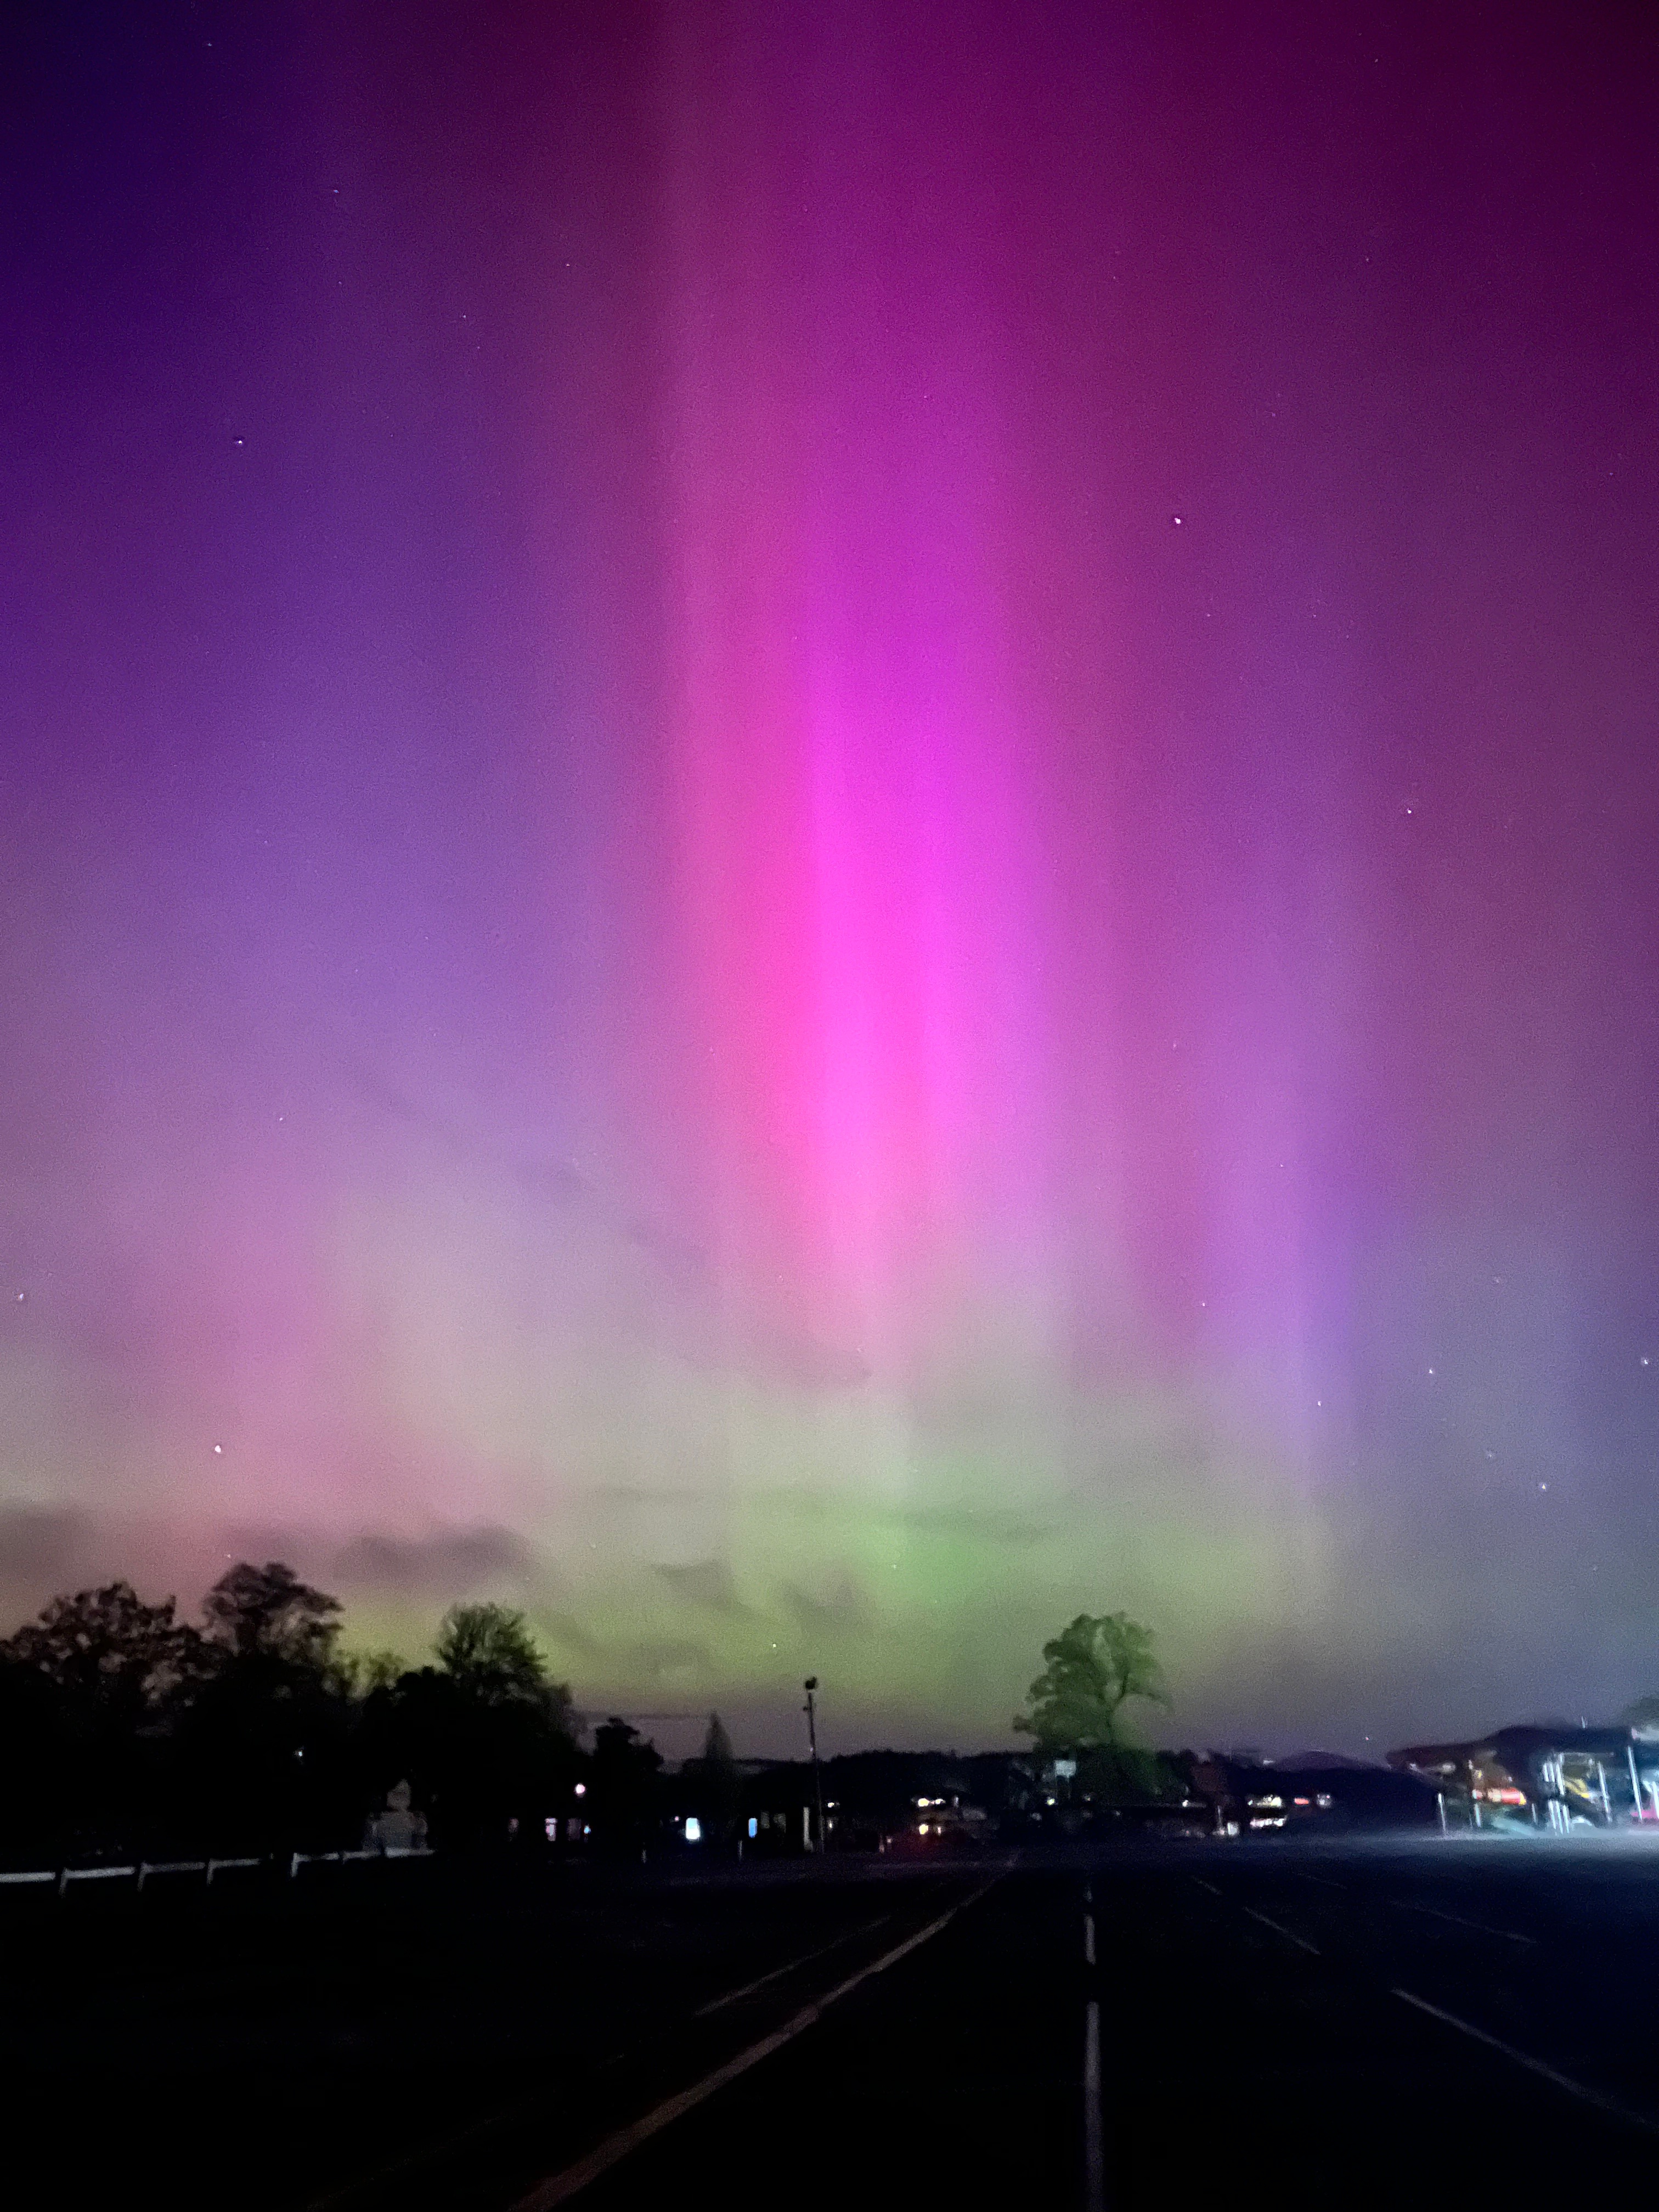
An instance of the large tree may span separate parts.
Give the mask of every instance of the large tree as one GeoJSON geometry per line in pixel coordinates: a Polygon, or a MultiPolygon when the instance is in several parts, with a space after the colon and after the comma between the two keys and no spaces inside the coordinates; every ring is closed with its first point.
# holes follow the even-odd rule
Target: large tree
{"type": "Polygon", "coordinates": [[[213,1653],[197,1630],[178,1620],[173,1598],[147,1604],[125,1580],[52,1598],[39,1616],[0,1645],[0,1739],[5,1743],[7,1786],[0,1789],[0,1824],[15,1845],[66,1856],[95,1847],[139,1848],[164,1833],[176,1819],[177,1783],[174,1727],[211,1674],[213,1653]]]}
{"type": "Polygon", "coordinates": [[[710,1714],[701,1758],[687,1763],[686,1778],[692,1786],[696,1808],[708,1841],[724,1844],[735,1835],[741,1802],[742,1780],[728,1733],[718,1713],[710,1714]]]}
{"type": "Polygon", "coordinates": [[[568,1691],[550,1680],[546,1661],[522,1612],[495,1601],[452,1606],[441,1624],[434,1647],[440,1667],[467,1696],[491,1705],[516,1701],[568,1705],[568,1691]]]}
{"type": "Polygon", "coordinates": [[[360,1816],[350,1754],[355,1721],[347,1670],[338,1662],[339,1601],[306,1583],[283,1562],[241,1562],[227,1571],[203,1601],[208,1641],[216,1660],[211,1677],[191,1705],[181,1733],[181,1760],[192,1825],[212,1845],[244,1850],[313,1847],[353,1830],[360,1816]]]}
{"type": "Polygon", "coordinates": [[[148,1605],[124,1578],[97,1589],[53,1597],[38,1617],[0,1645],[0,1655],[41,1674],[68,1697],[129,1724],[203,1670],[202,1640],[195,1630],[177,1620],[174,1598],[148,1605]]]}
{"type": "Polygon", "coordinates": [[[1081,1613],[1042,1649],[1044,1668],[1028,1690],[1029,1711],[1015,1717],[1014,1728],[1034,1737],[1040,1750],[1049,1753],[1119,1755],[1127,1749],[1121,1717],[1124,1705],[1134,1699],[1168,1704],[1167,1693],[1153,1648],[1154,1632],[1121,1613],[1099,1616],[1081,1613]]]}
{"type": "Polygon", "coordinates": [[[592,1769],[592,1826],[602,1849],[631,1855],[635,1848],[652,1840],[657,1831],[657,1778],[663,1761],[653,1743],[640,1739],[638,1729],[617,1716],[595,1727],[592,1769]]]}
{"type": "Polygon", "coordinates": [[[568,1814],[581,1762],[569,1688],[550,1679],[547,1662],[523,1613],[497,1602],[453,1606],[443,1618],[434,1645],[438,1662],[372,1690],[364,1707],[364,1752],[380,1788],[407,1778],[441,1844],[500,1842],[514,1822],[522,1839],[541,1835],[548,1816],[568,1814]]]}
{"type": "Polygon", "coordinates": [[[273,1560],[261,1567],[245,1561],[237,1563],[213,1586],[202,1603],[209,1638],[236,1659],[276,1661],[289,1668],[321,1672],[331,1662],[340,1630],[340,1601],[301,1580],[286,1564],[273,1560]]]}

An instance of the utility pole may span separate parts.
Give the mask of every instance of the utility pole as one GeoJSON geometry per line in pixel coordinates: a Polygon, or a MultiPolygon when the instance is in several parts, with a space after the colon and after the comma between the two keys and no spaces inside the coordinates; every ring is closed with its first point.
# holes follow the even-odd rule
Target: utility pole
{"type": "Polygon", "coordinates": [[[817,1827],[817,1850],[823,1853],[827,1839],[825,1832],[819,1760],[816,1736],[815,1713],[815,1693],[818,1686],[818,1677],[807,1677],[804,1684],[806,1698],[805,1710],[808,1721],[817,1827]]]}

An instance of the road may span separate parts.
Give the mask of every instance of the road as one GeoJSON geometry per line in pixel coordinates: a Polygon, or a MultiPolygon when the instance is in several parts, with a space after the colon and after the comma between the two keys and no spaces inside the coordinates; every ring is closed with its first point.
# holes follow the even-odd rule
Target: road
{"type": "Polygon", "coordinates": [[[1659,1965],[1659,1856],[1544,1848],[1300,1852],[1280,1845],[1012,1873],[879,1983],[858,1990],[805,2034],[646,2142],[573,2199],[545,2184],[519,2200],[526,2212],[574,2200],[589,2212],[672,2201],[715,2178],[733,2203],[785,2189],[792,2205],[945,2203],[1164,2207],[1328,2190],[1364,2203],[1464,2203],[1472,2177],[1496,2189],[1527,2185],[1541,2171],[1595,2186],[1659,2179],[1659,2035],[1650,2000],[1659,1965]]]}
{"type": "Polygon", "coordinates": [[[0,1929],[0,2033],[13,2162],[52,2158],[54,2204],[108,2203],[136,2174],[167,2173],[172,2203],[284,2212],[549,2212],[718,2199],[803,2207],[945,2201],[1082,2207],[1201,2204],[1316,2186],[1377,2202],[1463,2203],[1468,2185],[1528,2187],[1540,2171],[1602,2186],[1659,2178],[1659,1852],[1643,1843],[1441,1842],[1407,1845],[1213,1844],[896,1869],[888,1863],[434,1884],[345,1893],[48,1912],[0,1929]]]}

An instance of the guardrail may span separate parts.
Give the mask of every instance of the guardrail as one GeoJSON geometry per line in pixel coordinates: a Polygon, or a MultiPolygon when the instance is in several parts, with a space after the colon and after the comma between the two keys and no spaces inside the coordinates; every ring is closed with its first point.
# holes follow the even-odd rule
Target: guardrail
{"type": "MultiPolygon", "coordinates": [[[[217,1873],[281,1866],[281,1856],[210,1856],[204,1859],[164,1862],[137,1861],[129,1864],[0,1871],[0,1887],[52,1886],[62,1898],[71,1883],[118,1880],[131,1881],[136,1893],[142,1893],[152,1876],[202,1874],[205,1887],[211,1887],[217,1873]]],[[[293,1881],[304,1865],[402,1859],[426,1859],[434,1856],[429,1850],[394,1847],[309,1853],[293,1851],[288,1856],[287,1877],[293,1881]]]]}

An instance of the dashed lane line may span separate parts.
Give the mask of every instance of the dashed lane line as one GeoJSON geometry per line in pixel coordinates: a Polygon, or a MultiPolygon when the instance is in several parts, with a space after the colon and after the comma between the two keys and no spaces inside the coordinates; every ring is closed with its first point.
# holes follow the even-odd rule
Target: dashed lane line
{"type": "Polygon", "coordinates": [[[1649,2134],[1659,2135],[1659,2124],[1655,2119],[1581,2082],[1493,2034],[1434,2004],[1402,1987],[1394,1986],[1389,1992],[1393,1996],[1471,2039],[1500,2054],[1512,2063],[1547,2081],[1577,2100],[1649,2134]]]}
{"type": "Polygon", "coordinates": [[[1092,1997],[1086,2005],[1083,2080],[1084,2121],[1085,2212],[1104,2212],[1105,2202],[1099,2003],[1092,1997]]]}
{"type": "Polygon", "coordinates": [[[1531,1948],[1537,1948],[1537,1938],[1477,1922],[1446,1910],[1423,1904],[1401,1899],[1392,1899],[1399,1909],[1433,1917],[1497,1938],[1531,1948]]]}
{"type": "MultiPolygon", "coordinates": [[[[1576,2100],[1647,2134],[1659,2136],[1659,2120],[1582,2082],[1502,2039],[1401,1986],[1392,1985],[1389,1993],[1399,2001],[1503,2057],[1511,2063],[1551,2084],[1576,2100]]],[[[1243,1906],[1243,1912],[1312,1955],[1322,1956],[1315,1945],[1254,1907],[1243,1906]]],[[[1431,1907],[1413,1905],[1407,1909],[1431,1913],[1490,1935],[1534,1947],[1537,1940],[1468,1921],[1431,1907]]],[[[1195,1875],[1189,1878],[1218,1898],[1222,1894],[1216,1886],[1195,1875]]]]}
{"type": "Polygon", "coordinates": [[[1316,1946],[1294,1931],[1256,1909],[1247,1905],[1241,1908],[1246,1914],[1305,1952],[1316,1957],[1322,1955],[1316,1946]]]}

